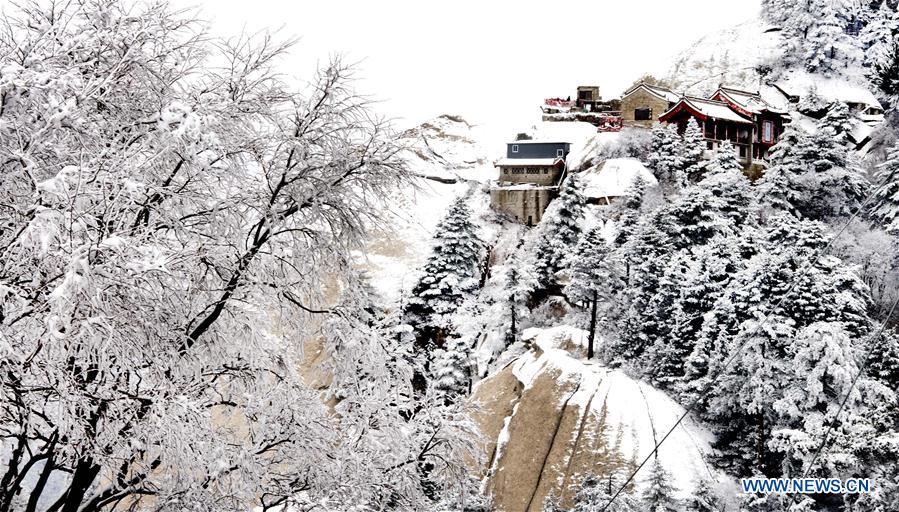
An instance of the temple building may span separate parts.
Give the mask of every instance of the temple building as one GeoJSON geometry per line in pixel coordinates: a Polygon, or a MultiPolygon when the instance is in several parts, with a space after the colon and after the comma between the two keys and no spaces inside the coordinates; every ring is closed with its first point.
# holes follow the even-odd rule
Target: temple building
{"type": "Polygon", "coordinates": [[[704,133],[708,150],[715,150],[726,140],[731,142],[736,149],[739,158],[747,169],[758,167],[758,163],[766,158],[770,149],[777,141],[789,119],[788,113],[764,101],[758,93],[723,87],[719,87],[708,99],[685,95],[658,118],[660,122],[677,124],[682,132],[690,118],[695,118],[704,133]]]}
{"type": "Polygon", "coordinates": [[[550,201],[558,195],[559,187],[564,179],[566,170],[565,160],[570,150],[570,143],[565,142],[522,140],[508,143],[506,156],[494,164],[500,171],[499,179],[490,191],[491,207],[495,210],[506,214],[531,227],[539,222],[550,201]]]}

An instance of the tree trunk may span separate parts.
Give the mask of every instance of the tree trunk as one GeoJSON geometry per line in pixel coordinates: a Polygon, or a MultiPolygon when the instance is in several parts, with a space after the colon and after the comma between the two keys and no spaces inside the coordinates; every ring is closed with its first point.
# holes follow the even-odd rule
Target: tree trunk
{"type": "Polygon", "coordinates": [[[591,317],[589,329],[587,356],[588,360],[594,358],[594,345],[597,317],[597,312],[598,292],[594,288],[591,309],[591,317]]]}
{"type": "Polygon", "coordinates": [[[515,297],[513,293],[510,300],[511,318],[511,332],[512,342],[517,341],[517,323],[515,301],[515,297]]]}

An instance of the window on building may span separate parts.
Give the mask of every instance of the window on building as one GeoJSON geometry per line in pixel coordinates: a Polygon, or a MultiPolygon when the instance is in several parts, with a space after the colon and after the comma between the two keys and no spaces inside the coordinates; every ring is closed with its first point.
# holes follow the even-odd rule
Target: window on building
{"type": "Polygon", "coordinates": [[[744,144],[749,143],[750,134],[750,130],[747,128],[740,128],[738,132],[738,142],[744,144]]]}
{"type": "Polygon", "coordinates": [[[769,143],[774,143],[774,125],[773,121],[765,120],[762,124],[762,142],[769,143]]]}
{"type": "Polygon", "coordinates": [[[533,226],[533,221],[532,216],[528,216],[527,225],[529,226],[533,226]]]}
{"type": "Polygon", "coordinates": [[[557,149],[556,154],[557,157],[563,157],[564,155],[564,150],[562,149],[557,149]]]}
{"type": "Polygon", "coordinates": [[[710,119],[705,121],[704,126],[704,131],[705,137],[711,139],[715,138],[715,122],[710,119]]]}
{"type": "Polygon", "coordinates": [[[512,153],[518,153],[519,151],[519,146],[517,145],[512,145],[512,153]]]}
{"type": "Polygon", "coordinates": [[[645,120],[652,120],[652,108],[636,108],[634,111],[634,119],[638,121],[645,120]]]}

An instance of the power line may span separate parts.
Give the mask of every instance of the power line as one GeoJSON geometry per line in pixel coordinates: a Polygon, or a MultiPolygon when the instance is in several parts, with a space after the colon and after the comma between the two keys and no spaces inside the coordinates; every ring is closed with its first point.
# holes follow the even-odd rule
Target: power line
{"type": "MultiPolygon", "coordinates": [[[[731,357],[727,359],[724,365],[709,381],[706,387],[689,405],[675,423],[666,433],[653,449],[631,473],[626,480],[600,512],[605,512],[611,506],[614,501],[634,479],[636,475],[657,452],[659,448],[688,415],[694,410],[701,400],[711,389],[717,379],[725,372],[741,353],[750,340],[757,335],[773,315],[769,314],[758,323],[754,331],[740,345],[731,357]]],[[[775,304],[773,311],[777,311],[791,293],[795,290],[799,283],[798,278],[813,265],[818,263],[821,257],[825,254],[848,227],[865,209],[874,196],[884,185],[885,185],[886,177],[872,189],[858,208],[825,246],[817,251],[813,259],[797,273],[789,287],[775,304]]]]}

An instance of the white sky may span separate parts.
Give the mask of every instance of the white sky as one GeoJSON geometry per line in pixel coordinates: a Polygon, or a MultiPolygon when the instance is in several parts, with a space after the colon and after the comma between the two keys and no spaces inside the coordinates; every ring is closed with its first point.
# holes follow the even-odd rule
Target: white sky
{"type": "Polygon", "coordinates": [[[378,109],[404,127],[443,113],[461,114],[472,122],[509,126],[531,123],[539,117],[538,107],[544,97],[575,95],[576,85],[599,85],[604,98],[618,97],[626,87],[646,72],[663,74],[672,56],[706,33],[735,25],[758,14],[759,0],[560,0],[530,1],[460,0],[440,2],[416,0],[174,0],[175,5],[199,7],[201,17],[210,21],[215,36],[280,27],[282,35],[296,35],[302,39],[284,64],[285,73],[303,80],[319,62],[338,52],[360,63],[357,90],[381,100],[378,109]]]}

